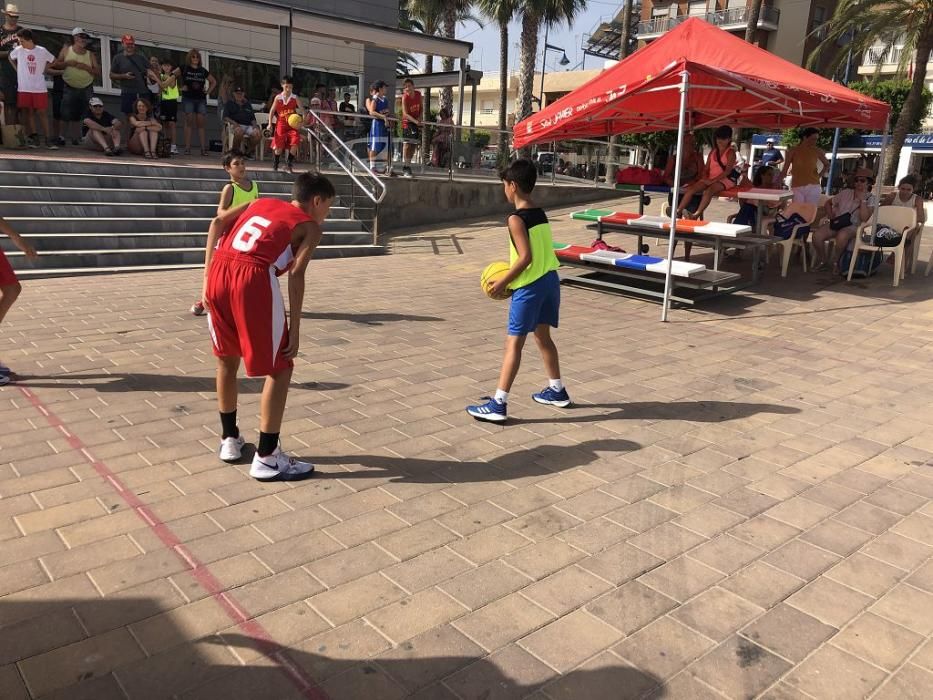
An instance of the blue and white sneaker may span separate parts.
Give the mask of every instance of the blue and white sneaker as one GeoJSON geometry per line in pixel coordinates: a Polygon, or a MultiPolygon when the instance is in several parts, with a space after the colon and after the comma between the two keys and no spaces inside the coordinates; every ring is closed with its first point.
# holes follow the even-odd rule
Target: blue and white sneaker
{"type": "Polygon", "coordinates": [[[482,397],[482,400],[487,400],[486,404],[478,405],[470,405],[466,407],[467,413],[475,419],[490,422],[503,422],[507,420],[507,404],[498,402],[493,397],[482,397]]]}
{"type": "Polygon", "coordinates": [[[549,386],[540,392],[532,395],[533,400],[541,404],[550,405],[562,408],[569,407],[572,403],[565,387],[558,391],[549,386]]]}

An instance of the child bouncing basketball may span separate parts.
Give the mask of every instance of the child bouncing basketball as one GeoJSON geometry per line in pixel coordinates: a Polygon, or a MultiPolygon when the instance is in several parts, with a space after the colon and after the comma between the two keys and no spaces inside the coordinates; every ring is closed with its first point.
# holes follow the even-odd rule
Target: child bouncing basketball
{"type": "Polygon", "coordinates": [[[491,286],[489,293],[493,298],[502,297],[508,290],[512,290],[505,353],[496,393],[485,404],[467,406],[467,413],[479,421],[502,422],[507,420],[508,394],[519,369],[523,347],[528,333],[533,333],[548,376],[548,386],[531,397],[535,402],[564,408],[572,404],[560,377],[558,350],[550,335],[550,327],[558,327],[560,298],[559,279],[556,270],[560,266],[554,253],[550,226],[545,212],[534,204],[531,194],[536,182],[537,170],[531,160],[523,159],[512,163],[500,174],[506,199],[516,207],[508,220],[510,243],[510,269],[491,286]]]}
{"type": "MultiPolygon", "coordinates": [[[[300,114],[300,104],[297,97],[293,93],[293,79],[289,76],[283,76],[281,80],[282,92],[275,96],[270,111],[269,120],[270,124],[275,122],[275,127],[272,145],[274,151],[273,164],[273,170],[278,171],[282,154],[287,152],[285,168],[287,172],[292,173],[294,160],[297,156],[300,143],[300,132],[291,123],[290,116],[294,114],[300,114]]],[[[299,117],[298,126],[301,123],[299,117]]]]}
{"type": "Polygon", "coordinates": [[[279,448],[279,434],[295,357],[298,350],[301,312],[305,291],[305,272],[310,259],[322,236],[322,226],[336,193],[330,180],[310,172],[299,175],[294,183],[291,202],[266,198],[230,209],[225,216],[213,219],[207,240],[203,300],[208,312],[208,327],[218,364],[217,389],[222,434],[218,457],[227,463],[240,460],[245,442],[237,425],[237,375],[242,357],[248,377],[266,376],[261,399],[259,443],[249,471],[251,477],[261,481],[294,480],[311,476],[314,466],[289,457],[279,448]],[[288,319],[277,277],[288,271],[288,319]]]}
{"type": "MultiPolygon", "coordinates": [[[[0,324],[21,293],[21,286],[16,275],[1,248],[0,251],[0,324]]],[[[5,234],[29,259],[34,260],[37,256],[35,248],[24,239],[4,220],[0,217],[0,233],[5,234]]],[[[10,384],[11,369],[0,361],[0,386],[10,384]]]]}

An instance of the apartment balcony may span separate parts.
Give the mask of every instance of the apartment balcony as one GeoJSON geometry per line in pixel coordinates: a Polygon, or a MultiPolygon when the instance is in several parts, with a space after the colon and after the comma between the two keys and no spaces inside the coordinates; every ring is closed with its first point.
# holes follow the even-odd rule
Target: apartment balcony
{"type": "MultiPolygon", "coordinates": [[[[742,7],[707,13],[697,17],[726,31],[742,30],[746,29],[749,8],[742,7]]],[[[638,40],[651,40],[659,37],[688,19],[690,15],[684,15],[679,17],[658,17],[638,23],[638,40]]],[[[781,12],[777,9],[770,7],[762,7],[759,15],[758,24],[759,29],[770,31],[777,31],[781,12]]]]}
{"type": "MultiPolygon", "coordinates": [[[[889,75],[902,72],[901,62],[908,64],[910,60],[910,56],[903,56],[904,48],[900,46],[893,46],[888,48],[877,46],[867,49],[862,57],[862,61],[858,68],[858,74],[863,75],[869,75],[878,73],[889,75]]],[[[933,68],[933,60],[927,66],[928,74],[933,68]]],[[[902,68],[908,69],[906,65],[902,68]]]]}

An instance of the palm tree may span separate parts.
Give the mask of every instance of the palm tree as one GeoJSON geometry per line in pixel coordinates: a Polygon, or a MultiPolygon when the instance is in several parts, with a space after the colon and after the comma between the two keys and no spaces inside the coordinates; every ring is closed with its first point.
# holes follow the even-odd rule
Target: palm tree
{"type": "MultiPolygon", "coordinates": [[[[435,35],[439,32],[444,0],[407,0],[408,15],[421,25],[421,32],[428,35],[435,35]]],[[[431,95],[431,88],[427,87],[423,94],[422,114],[424,119],[430,119],[431,95]]],[[[429,135],[427,128],[422,128],[421,133],[421,154],[428,154],[429,135]]],[[[433,73],[434,61],[434,55],[426,55],[424,74],[429,75],[433,73]]]]}
{"type": "Polygon", "coordinates": [[[501,162],[508,156],[508,138],[505,132],[507,125],[507,111],[509,76],[508,67],[508,48],[509,44],[508,25],[515,15],[518,0],[479,0],[478,5],[481,12],[498,24],[500,43],[499,70],[499,101],[498,124],[499,133],[498,142],[498,155],[501,162]]]}
{"type": "MultiPolygon", "coordinates": [[[[400,0],[399,7],[399,28],[407,31],[425,33],[424,25],[417,16],[413,15],[410,0],[400,0]]],[[[399,51],[396,65],[396,76],[405,76],[409,75],[411,69],[417,67],[417,58],[410,53],[399,51]]]]}
{"type": "MultiPolygon", "coordinates": [[[[622,30],[620,40],[620,48],[619,61],[623,60],[629,56],[632,47],[630,39],[631,27],[632,23],[631,18],[633,8],[634,0],[624,0],[625,2],[623,9],[622,23],[622,30]]],[[[609,164],[607,168],[606,183],[614,183],[616,174],[618,167],[617,159],[619,154],[618,147],[621,142],[621,138],[618,134],[610,137],[609,156],[609,164]]]]}
{"type": "Polygon", "coordinates": [[[897,43],[902,45],[899,70],[903,72],[911,63],[914,67],[910,90],[893,129],[891,141],[885,160],[885,184],[892,184],[895,176],[894,164],[912,124],[921,117],[922,93],[926,80],[928,63],[933,53],[933,0],[840,0],[833,17],[828,24],[828,33],[809,58],[809,64],[813,67],[824,52],[834,56],[830,66],[834,68],[846,59],[847,52],[839,50],[840,40],[851,37],[852,54],[859,55],[881,43],[883,52],[887,52],[897,43]]]}
{"type": "MultiPolygon", "coordinates": [[[[442,7],[441,16],[440,36],[451,39],[456,38],[456,28],[458,24],[471,19],[475,19],[471,12],[473,0],[437,0],[442,7]]],[[[445,107],[453,111],[452,87],[446,87],[441,89],[440,104],[441,108],[445,107]]],[[[450,57],[442,57],[442,70],[451,73],[454,69],[454,59],[450,57]]]]}
{"type": "Polygon", "coordinates": [[[754,43],[758,30],[758,23],[762,7],[763,0],[754,0],[748,10],[747,21],[745,35],[745,41],[749,43],[754,43]]]}
{"type": "Polygon", "coordinates": [[[520,0],[516,12],[521,18],[522,27],[520,43],[520,64],[516,122],[524,119],[532,113],[533,84],[537,58],[538,36],[542,24],[553,26],[565,21],[571,25],[577,13],[586,8],[586,0],[520,0]]]}

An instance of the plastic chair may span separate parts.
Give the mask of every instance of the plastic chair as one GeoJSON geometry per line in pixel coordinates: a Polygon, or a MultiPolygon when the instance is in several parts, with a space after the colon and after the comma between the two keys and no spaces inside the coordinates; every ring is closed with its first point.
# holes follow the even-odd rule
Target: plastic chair
{"type": "Polygon", "coordinates": [[[800,248],[803,271],[807,272],[807,253],[808,245],[807,241],[808,235],[797,238],[799,230],[806,227],[812,227],[817,217],[818,209],[817,205],[811,204],[805,204],[791,203],[783,210],[782,214],[785,218],[797,213],[804,221],[794,226],[790,237],[786,239],[774,239],[772,245],[782,248],[781,277],[786,278],[793,249],[800,248]]]}
{"type": "Polygon", "coordinates": [[[858,255],[860,251],[867,251],[883,253],[892,252],[895,260],[893,286],[898,286],[906,271],[905,262],[905,247],[907,239],[907,232],[916,225],[916,211],[912,208],[892,206],[881,206],[878,211],[878,225],[885,225],[902,234],[901,239],[897,246],[886,247],[876,246],[862,240],[863,235],[868,234],[870,240],[873,217],[861,225],[854,239],[852,255],[846,280],[851,281],[858,255]]]}
{"type": "Polygon", "coordinates": [[[260,161],[264,160],[267,140],[271,142],[272,134],[269,125],[269,115],[265,113],[256,113],[255,117],[257,124],[262,131],[262,138],[260,139],[258,148],[260,161]]]}

